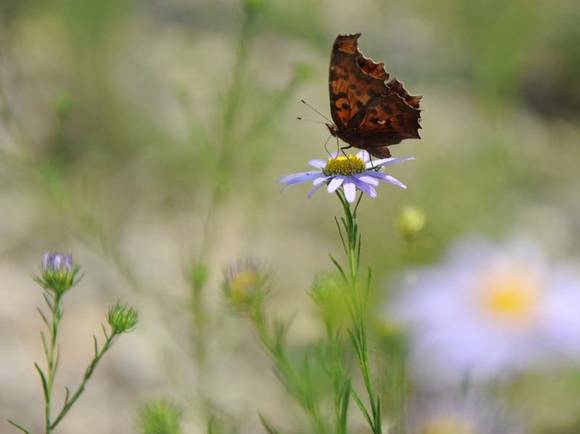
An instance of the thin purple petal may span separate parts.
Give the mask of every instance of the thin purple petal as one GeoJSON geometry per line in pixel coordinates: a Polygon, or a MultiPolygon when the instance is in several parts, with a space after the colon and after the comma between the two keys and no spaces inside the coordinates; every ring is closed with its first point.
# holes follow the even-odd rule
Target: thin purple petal
{"type": "Polygon", "coordinates": [[[384,173],[380,172],[370,171],[372,172],[365,172],[366,175],[371,177],[376,178],[383,182],[391,184],[399,187],[405,189],[407,188],[405,184],[404,184],[400,181],[392,176],[388,175],[384,173]]]}
{"type": "Polygon", "coordinates": [[[324,182],[333,177],[331,176],[324,176],[323,174],[319,174],[321,175],[313,181],[313,185],[316,186],[322,185],[324,182]]]}
{"type": "Polygon", "coordinates": [[[353,176],[353,181],[358,189],[365,193],[372,198],[374,198],[378,195],[375,189],[371,184],[367,183],[361,179],[359,178],[354,178],[353,176]]]}
{"type": "Polygon", "coordinates": [[[45,270],[49,269],[50,265],[51,257],[51,253],[47,252],[46,252],[43,254],[41,266],[43,270],[45,270]]]}
{"type": "Polygon", "coordinates": [[[292,185],[301,183],[308,182],[317,178],[325,175],[318,171],[314,172],[310,172],[301,172],[293,174],[280,178],[279,182],[286,185],[292,185]]]}
{"type": "Polygon", "coordinates": [[[322,169],[326,166],[326,162],[324,160],[314,159],[312,160],[310,160],[308,164],[313,167],[318,169],[322,169]]]}
{"type": "Polygon", "coordinates": [[[353,203],[355,201],[356,197],[356,188],[354,182],[353,182],[350,177],[343,185],[343,189],[346,198],[349,203],[353,203]]]}
{"type": "Polygon", "coordinates": [[[397,164],[403,163],[403,162],[415,160],[415,157],[409,157],[401,158],[391,157],[389,158],[376,160],[366,163],[366,168],[369,169],[381,167],[385,167],[397,164]]]}
{"type": "Polygon", "coordinates": [[[313,188],[307,193],[307,198],[310,199],[314,193],[318,191],[322,186],[324,184],[321,184],[317,185],[313,188]]]}
{"type": "Polygon", "coordinates": [[[342,177],[337,176],[332,179],[329,183],[327,189],[328,193],[333,193],[343,184],[344,178],[342,177]]]}
{"type": "Polygon", "coordinates": [[[379,182],[375,177],[368,175],[364,172],[363,173],[355,175],[354,176],[355,178],[360,180],[366,183],[374,186],[378,186],[379,182]]]}

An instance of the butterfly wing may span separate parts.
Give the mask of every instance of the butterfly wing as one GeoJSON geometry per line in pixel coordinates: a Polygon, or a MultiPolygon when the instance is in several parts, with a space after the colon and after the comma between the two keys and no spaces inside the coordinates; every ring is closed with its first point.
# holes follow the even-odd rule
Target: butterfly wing
{"type": "Polygon", "coordinates": [[[337,127],[339,137],[353,146],[368,150],[372,154],[380,157],[390,155],[387,146],[395,144],[407,138],[420,138],[418,133],[420,114],[419,104],[421,97],[409,95],[401,82],[395,79],[389,80],[390,76],[382,63],[376,63],[363,55],[358,48],[360,33],[352,35],[339,35],[334,42],[330,63],[329,86],[331,115],[337,127]]]}

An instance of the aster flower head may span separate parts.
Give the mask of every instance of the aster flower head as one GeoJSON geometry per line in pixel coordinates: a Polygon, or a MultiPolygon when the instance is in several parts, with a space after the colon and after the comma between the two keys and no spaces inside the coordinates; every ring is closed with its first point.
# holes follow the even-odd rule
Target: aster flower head
{"type": "Polygon", "coordinates": [[[47,290],[51,291],[60,296],[72,287],[76,285],[82,276],[79,275],[80,267],[73,262],[72,254],[45,252],[42,258],[40,275],[35,276],[34,279],[40,286],[47,290]]]}
{"type": "Polygon", "coordinates": [[[390,310],[389,316],[395,316],[409,331],[412,364],[418,376],[426,380],[460,382],[467,378],[476,381],[506,378],[513,374],[580,356],[580,319],[576,311],[580,303],[580,277],[567,266],[549,262],[537,244],[527,241],[514,241],[505,245],[496,245],[483,240],[467,240],[453,248],[447,260],[440,265],[414,272],[414,281],[407,284],[390,310]]]}
{"type": "Polygon", "coordinates": [[[312,182],[314,187],[308,194],[309,198],[325,184],[329,193],[334,193],[341,188],[347,201],[353,203],[356,199],[357,189],[373,198],[377,196],[376,188],[381,182],[391,184],[404,189],[407,187],[400,181],[382,171],[385,167],[415,159],[413,157],[401,158],[388,158],[371,161],[369,153],[365,151],[361,151],[356,154],[340,155],[334,152],[326,161],[317,159],[309,161],[309,165],[318,170],[296,173],[280,178],[280,184],[291,185],[312,182]]]}
{"type": "Polygon", "coordinates": [[[225,276],[223,284],[223,290],[228,300],[235,306],[239,307],[250,304],[261,299],[265,295],[269,279],[269,274],[266,268],[258,262],[251,260],[240,260],[234,265],[228,267],[225,272],[225,276]]]}

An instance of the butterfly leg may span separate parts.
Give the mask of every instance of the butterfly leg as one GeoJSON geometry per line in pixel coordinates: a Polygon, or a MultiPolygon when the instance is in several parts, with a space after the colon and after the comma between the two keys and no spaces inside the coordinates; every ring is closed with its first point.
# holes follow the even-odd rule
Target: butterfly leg
{"type": "Polygon", "coordinates": [[[345,150],[352,148],[352,145],[347,145],[349,146],[344,146],[339,148],[342,153],[345,157],[349,157],[348,156],[345,152],[345,150]]]}
{"type": "Polygon", "coordinates": [[[340,153],[341,151],[345,158],[346,157],[349,162],[349,164],[351,167],[352,169],[353,164],[350,156],[346,154],[345,150],[348,149],[352,148],[352,145],[349,145],[347,146],[340,147],[340,153]]]}
{"type": "Polygon", "coordinates": [[[374,165],[373,157],[369,152],[369,160],[371,164],[371,168],[374,170],[376,170],[376,169],[374,165]]]}
{"type": "Polygon", "coordinates": [[[339,140],[337,136],[336,139],[336,155],[338,155],[340,151],[340,149],[339,140]]]}
{"type": "Polygon", "coordinates": [[[329,135],[325,142],[323,146],[325,150],[328,155],[328,156],[332,158],[332,154],[330,152],[327,147],[329,141],[332,136],[333,135],[329,135]]]}

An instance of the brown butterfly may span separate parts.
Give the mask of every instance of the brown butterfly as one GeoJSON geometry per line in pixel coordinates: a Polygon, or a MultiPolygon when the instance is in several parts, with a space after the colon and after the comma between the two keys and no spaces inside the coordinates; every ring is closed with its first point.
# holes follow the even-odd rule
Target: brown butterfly
{"type": "Polygon", "coordinates": [[[375,157],[382,158],[391,156],[388,146],[396,144],[407,138],[420,138],[418,131],[420,116],[419,104],[422,97],[409,95],[401,82],[394,78],[389,81],[390,76],[384,67],[384,63],[376,63],[362,54],[358,48],[358,41],[361,33],[350,35],[338,35],[334,43],[330,62],[329,77],[330,111],[334,124],[326,124],[331,134],[349,144],[346,148],[354,147],[366,150],[375,157]]]}

